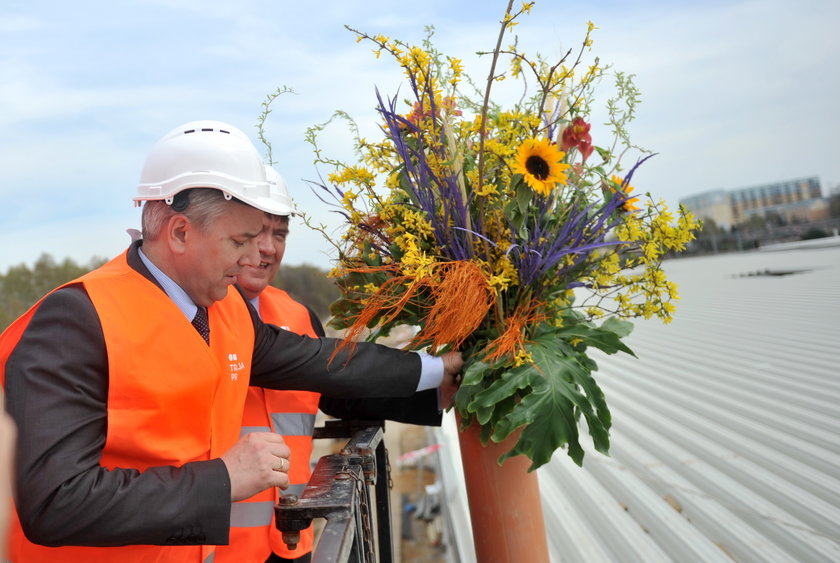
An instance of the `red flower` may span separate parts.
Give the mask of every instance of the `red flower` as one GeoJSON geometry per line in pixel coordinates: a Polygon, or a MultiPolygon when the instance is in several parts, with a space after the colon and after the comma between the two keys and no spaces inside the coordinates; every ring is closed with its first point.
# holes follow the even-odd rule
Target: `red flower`
{"type": "Polygon", "coordinates": [[[579,141],[577,146],[581,153],[583,157],[583,162],[585,162],[594,150],[594,147],[591,142],[591,139],[587,140],[583,140],[579,141]]]}
{"type": "Polygon", "coordinates": [[[591,125],[584,121],[583,117],[575,117],[572,122],[562,133],[562,140],[561,151],[567,151],[574,146],[581,152],[584,163],[594,150],[590,133],[591,125]]]}

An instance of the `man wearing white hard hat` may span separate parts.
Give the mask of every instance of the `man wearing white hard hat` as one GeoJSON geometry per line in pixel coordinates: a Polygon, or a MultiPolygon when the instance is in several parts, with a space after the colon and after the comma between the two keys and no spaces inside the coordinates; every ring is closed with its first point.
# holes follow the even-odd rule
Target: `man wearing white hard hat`
{"type": "Polygon", "coordinates": [[[244,267],[260,265],[258,242],[265,213],[282,215],[285,204],[273,195],[259,153],[243,132],[223,122],[203,121],[181,125],[162,138],[147,156],[135,201],[143,203],[142,238],[104,266],[51,292],[0,335],[0,358],[8,412],[20,428],[15,463],[15,510],[9,544],[9,561],[213,561],[215,545],[228,543],[232,503],[272,487],[288,487],[289,449],[278,434],[260,431],[238,437],[248,383],[278,389],[326,392],[342,398],[404,397],[451,382],[463,363],[458,353],[431,358],[361,343],[351,356],[341,351],[334,358],[335,340],[308,338],[264,323],[234,282],[244,267]]]}
{"type": "MultiPolygon", "coordinates": [[[[408,398],[388,399],[359,399],[345,400],[325,394],[306,391],[281,391],[251,386],[246,400],[242,423],[242,433],[257,431],[273,431],[281,435],[291,451],[289,476],[290,486],[284,493],[301,494],[311,475],[312,434],[318,410],[335,417],[368,420],[384,419],[423,425],[441,425],[440,406],[448,406],[448,397],[438,398],[437,390],[431,389],[408,398]]],[[[286,206],[277,214],[264,213],[262,234],[258,237],[260,265],[243,267],[237,283],[263,320],[299,334],[315,337],[324,337],[324,328],[313,311],[270,283],[278,272],[286,248],[290,218],[298,214],[282,176],[272,167],[266,165],[266,173],[274,199],[286,206]]],[[[292,548],[286,545],[274,521],[274,507],[278,500],[278,489],[272,488],[234,504],[231,521],[230,545],[217,547],[214,563],[237,563],[243,561],[275,563],[306,563],[310,561],[314,538],[311,526],[301,531],[298,543],[292,548]]]]}

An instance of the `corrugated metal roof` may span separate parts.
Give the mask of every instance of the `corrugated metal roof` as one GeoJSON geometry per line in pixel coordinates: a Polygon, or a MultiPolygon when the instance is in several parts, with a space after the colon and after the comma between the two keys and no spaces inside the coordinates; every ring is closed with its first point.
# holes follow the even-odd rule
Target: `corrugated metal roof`
{"type": "MultiPolygon", "coordinates": [[[[678,283],[681,299],[673,324],[666,326],[657,321],[637,322],[634,332],[626,341],[639,357],[598,355],[598,378],[613,414],[611,457],[588,448],[583,468],[576,467],[562,451],[538,471],[551,561],[840,561],[840,246],[730,254],[670,260],[665,265],[669,278],[678,283]]],[[[441,471],[456,544],[452,559],[468,562],[474,558],[455,424],[450,414],[437,439],[442,440],[441,471]]]]}

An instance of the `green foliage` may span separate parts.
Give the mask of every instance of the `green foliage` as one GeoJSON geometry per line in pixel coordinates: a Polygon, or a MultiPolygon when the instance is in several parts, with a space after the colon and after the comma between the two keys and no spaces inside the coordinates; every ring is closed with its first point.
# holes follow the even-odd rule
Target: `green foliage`
{"type": "Polygon", "coordinates": [[[3,330],[47,293],[59,286],[80,276],[104,264],[106,260],[102,258],[94,258],[86,265],[79,265],[69,258],[60,263],[56,262],[49,254],[42,254],[30,269],[24,264],[10,267],[4,275],[0,275],[0,326],[3,330]]]}
{"type": "Polygon", "coordinates": [[[330,315],[330,304],[339,298],[340,293],[334,282],[328,277],[326,272],[310,265],[294,266],[283,265],[271,285],[284,289],[295,299],[311,308],[315,312],[319,319],[327,319],[330,315]]]}
{"type": "MultiPolygon", "coordinates": [[[[618,161],[629,149],[637,149],[644,154],[652,152],[633,143],[629,137],[628,125],[635,117],[637,105],[641,102],[641,94],[634,82],[635,75],[616,71],[615,76],[616,96],[607,100],[607,107],[609,114],[609,119],[607,123],[613,134],[613,143],[608,152],[596,147],[605,164],[612,164],[612,158],[618,154],[618,161]]],[[[620,171],[621,167],[616,165],[616,171],[620,171]]]]}
{"type": "Polygon", "coordinates": [[[268,164],[272,166],[275,164],[272,153],[272,146],[265,134],[265,124],[268,117],[272,111],[271,104],[280,96],[287,93],[295,94],[296,92],[291,88],[287,86],[280,86],[274,92],[269,94],[261,104],[262,108],[256,126],[259,138],[266,148],[266,160],[268,164]]]}
{"type": "Polygon", "coordinates": [[[590,323],[577,324],[566,328],[543,328],[524,346],[534,361],[512,368],[501,368],[477,361],[467,368],[455,403],[468,406],[460,413],[466,422],[473,417],[487,431],[483,435],[484,443],[489,439],[499,443],[521,427],[521,432],[515,447],[499,458],[500,464],[509,457],[524,454],[532,460],[529,472],[548,462],[556,449],[566,447],[569,455],[578,465],[582,464],[584,453],[579,441],[578,420],[583,414],[595,448],[604,454],[608,453],[611,416],[603,393],[592,375],[598,365],[585,352],[590,345],[610,354],[620,351],[635,355],[621,340],[633,330],[631,322],[609,317],[599,328],[590,323]]]}

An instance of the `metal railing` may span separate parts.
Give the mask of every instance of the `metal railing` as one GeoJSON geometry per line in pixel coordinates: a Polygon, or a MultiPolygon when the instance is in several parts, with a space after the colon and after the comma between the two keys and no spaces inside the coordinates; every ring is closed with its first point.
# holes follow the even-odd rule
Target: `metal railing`
{"type": "Polygon", "coordinates": [[[383,438],[384,421],[357,421],[327,420],[324,426],[314,429],[313,438],[350,438],[338,454],[327,455],[320,458],[301,496],[281,494],[278,504],[275,508],[276,524],[288,546],[297,545],[300,531],[309,526],[315,518],[324,518],[326,523],[313,550],[312,563],[338,562],[391,563],[393,558],[390,505],[390,468],[383,438]],[[375,498],[375,520],[372,502],[375,498]]]}

